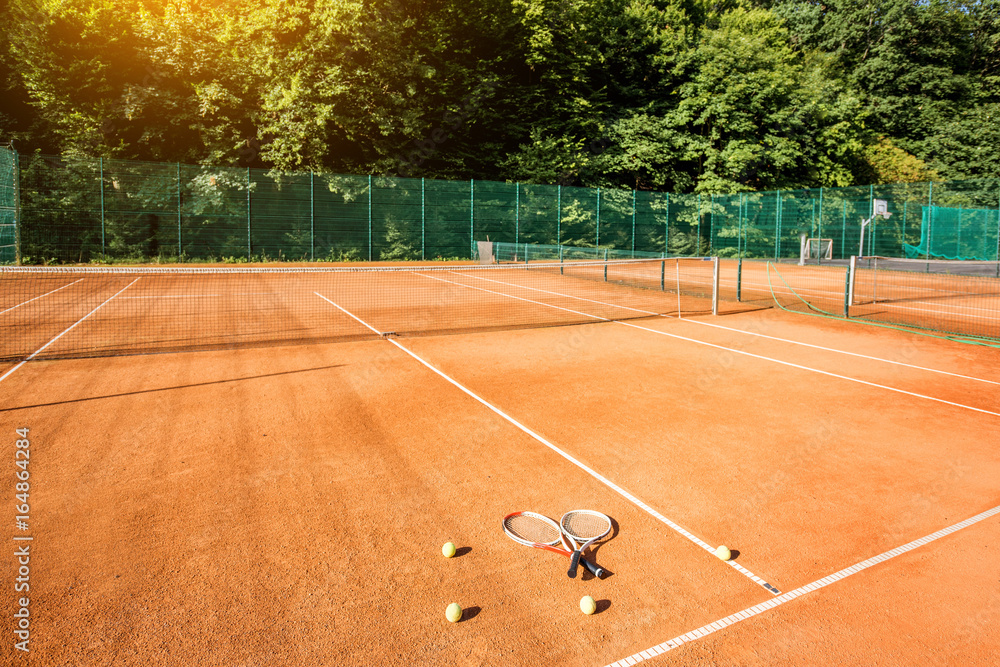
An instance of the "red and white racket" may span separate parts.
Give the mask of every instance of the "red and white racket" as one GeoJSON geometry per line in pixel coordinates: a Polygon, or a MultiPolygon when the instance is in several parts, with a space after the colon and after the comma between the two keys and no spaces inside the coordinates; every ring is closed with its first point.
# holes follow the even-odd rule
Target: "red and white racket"
{"type": "MultiPolygon", "coordinates": [[[[572,559],[575,553],[558,546],[565,539],[559,524],[545,516],[529,511],[511,513],[504,518],[503,523],[504,532],[512,539],[520,544],[553,552],[572,559]]],[[[599,578],[604,574],[604,570],[584,559],[577,554],[578,562],[591,572],[594,576],[599,578]]],[[[575,549],[576,544],[569,544],[575,549]]]]}

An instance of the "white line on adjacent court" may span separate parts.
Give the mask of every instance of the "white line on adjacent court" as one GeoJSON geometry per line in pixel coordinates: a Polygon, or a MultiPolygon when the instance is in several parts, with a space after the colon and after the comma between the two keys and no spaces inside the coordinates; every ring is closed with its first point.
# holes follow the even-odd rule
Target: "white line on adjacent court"
{"type": "MultiPolygon", "coordinates": [[[[424,366],[511,424],[612,490],[630,502],[714,556],[715,549],[702,540],[654,509],[638,498],[560,448],[542,436],[446,374],[392,338],[385,338],[391,343],[424,366]]],[[[724,561],[728,565],[750,579],[773,595],[780,595],[780,591],[775,587],[733,561],[724,561]]],[[[376,329],[334,302],[316,293],[323,299],[357,321],[363,324],[369,329],[378,333],[376,329]]],[[[472,289],[480,290],[480,288],[454,283],[472,289]]]]}
{"type": "Polygon", "coordinates": [[[12,368],[0,378],[0,383],[16,371],[22,366],[39,354],[66,334],[87,319],[120,294],[140,280],[137,278],[128,285],[114,295],[109,298],[61,333],[12,368]]]}
{"type": "Polygon", "coordinates": [[[719,630],[754,617],[784,604],[796,598],[824,587],[858,573],[877,564],[887,561],[996,515],[1000,513],[1000,505],[953,525],[894,549],[885,552],[806,585],[730,615],[667,641],[612,663],[609,667],[629,667],[677,648],[685,644],[705,637],[719,630]]]}
{"type": "MultiPolygon", "coordinates": [[[[1000,382],[906,363],[807,343],[724,326],[688,318],[681,318],[686,322],[745,334],[836,353],[912,368],[918,370],[946,375],[1000,386],[1000,382]]],[[[590,299],[586,299],[562,293],[500,281],[479,276],[469,275],[473,278],[512,287],[540,292],[571,299],[577,299],[601,305],[615,307],[655,316],[669,317],[662,314],[590,299]]]]}
{"type": "Polygon", "coordinates": [[[617,321],[616,324],[631,327],[649,332],[714,348],[807,371],[898,393],[984,414],[1000,417],[1000,412],[995,412],[897,388],[846,376],[777,359],[715,344],[646,327],[642,327],[629,322],[617,321]]]}
{"type": "Polygon", "coordinates": [[[28,300],[6,309],[0,312],[1,315],[27,304],[50,295],[61,290],[71,286],[83,280],[82,278],[68,284],[41,295],[28,300]]]}

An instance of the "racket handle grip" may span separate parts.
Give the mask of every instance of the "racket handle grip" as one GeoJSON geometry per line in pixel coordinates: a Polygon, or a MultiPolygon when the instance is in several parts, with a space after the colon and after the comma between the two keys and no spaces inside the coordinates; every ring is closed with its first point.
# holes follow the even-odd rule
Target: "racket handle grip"
{"type": "Polygon", "coordinates": [[[580,550],[574,550],[572,554],[569,569],[567,573],[569,578],[575,578],[577,574],[578,566],[581,559],[581,554],[580,550]]]}
{"type": "Polygon", "coordinates": [[[591,563],[586,559],[581,557],[579,562],[598,579],[602,578],[605,572],[603,569],[596,565],[591,563]]]}

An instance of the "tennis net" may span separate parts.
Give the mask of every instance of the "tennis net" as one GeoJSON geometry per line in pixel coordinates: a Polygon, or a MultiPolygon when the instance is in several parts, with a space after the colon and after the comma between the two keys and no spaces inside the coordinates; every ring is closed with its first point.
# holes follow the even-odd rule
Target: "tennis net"
{"type": "Polygon", "coordinates": [[[564,325],[676,314],[710,313],[716,300],[716,261],[697,258],[518,264],[337,268],[295,267],[0,267],[0,361],[101,356],[363,339],[390,335],[407,336],[564,325]]]}
{"type": "Polygon", "coordinates": [[[852,317],[964,335],[995,339],[1000,337],[1000,263],[990,262],[926,260],[904,260],[893,258],[866,258],[858,260],[852,277],[850,299],[852,317]]]}

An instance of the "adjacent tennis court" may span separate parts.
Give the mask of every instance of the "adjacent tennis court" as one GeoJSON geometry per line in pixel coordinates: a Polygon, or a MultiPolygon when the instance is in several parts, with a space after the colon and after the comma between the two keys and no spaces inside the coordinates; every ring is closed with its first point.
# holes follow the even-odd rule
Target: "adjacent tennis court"
{"type": "MultiPolygon", "coordinates": [[[[991,664],[1000,647],[1000,569],[994,549],[1000,534],[1000,363],[997,277],[884,272],[869,266],[796,266],[681,258],[498,265],[447,264],[352,268],[4,268],[0,273],[0,384],[10,473],[15,472],[16,429],[30,429],[30,520],[10,535],[30,538],[30,579],[31,664],[514,664],[518,665],[991,664]],[[555,519],[576,508],[609,515],[612,532],[583,554],[607,573],[567,578],[567,559],[506,539],[502,522],[512,512],[533,511],[555,519]],[[891,329],[919,307],[944,334],[891,329]],[[452,601],[465,609],[460,623],[444,619],[452,601]],[[579,611],[584,594],[598,601],[594,616],[579,611]],[[440,555],[447,540],[459,546],[455,558],[440,555]],[[712,552],[728,545],[734,558],[724,562],[712,552]]],[[[10,628],[16,601],[7,595],[0,609],[10,628]]],[[[3,492],[12,499],[18,479],[5,472],[3,492]]]]}

